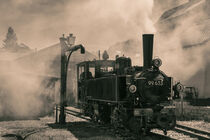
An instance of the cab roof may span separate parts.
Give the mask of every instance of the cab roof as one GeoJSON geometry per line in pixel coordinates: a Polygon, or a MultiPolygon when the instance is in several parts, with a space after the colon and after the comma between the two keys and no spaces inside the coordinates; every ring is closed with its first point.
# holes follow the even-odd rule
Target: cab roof
{"type": "Polygon", "coordinates": [[[115,64],[115,60],[94,60],[92,61],[84,61],[80,63],[77,64],[77,66],[84,65],[84,64],[95,65],[114,65],[115,64]]]}

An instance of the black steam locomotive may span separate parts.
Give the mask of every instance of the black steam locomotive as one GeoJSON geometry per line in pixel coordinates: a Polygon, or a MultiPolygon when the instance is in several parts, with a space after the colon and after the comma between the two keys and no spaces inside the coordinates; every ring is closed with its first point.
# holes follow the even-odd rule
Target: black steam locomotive
{"type": "MultiPolygon", "coordinates": [[[[166,74],[159,69],[162,63],[160,59],[152,59],[153,49],[153,34],[145,34],[143,37],[143,48],[144,66],[132,66],[130,58],[122,57],[116,57],[116,60],[101,60],[87,61],[79,63],[77,67],[78,83],[78,103],[82,106],[84,114],[91,117],[92,120],[99,122],[110,123],[117,127],[124,126],[136,133],[147,133],[153,128],[158,128],[164,131],[165,135],[168,130],[172,129],[176,126],[175,108],[172,104],[173,88],[172,78],[167,76],[166,74]]],[[[175,90],[181,90],[181,86],[179,84],[175,90]]]]}

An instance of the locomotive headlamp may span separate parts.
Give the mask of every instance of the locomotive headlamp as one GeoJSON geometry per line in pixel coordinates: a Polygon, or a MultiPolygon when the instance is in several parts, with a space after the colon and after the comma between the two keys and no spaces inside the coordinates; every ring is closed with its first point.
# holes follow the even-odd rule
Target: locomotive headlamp
{"type": "Polygon", "coordinates": [[[132,93],[135,93],[137,89],[138,88],[134,85],[130,85],[129,87],[129,91],[132,93]]]}
{"type": "Polygon", "coordinates": [[[184,90],[184,86],[180,83],[179,82],[176,86],[176,90],[179,92],[183,91],[184,90]]]}
{"type": "Polygon", "coordinates": [[[154,67],[159,67],[163,64],[162,63],[161,59],[157,58],[153,60],[152,59],[152,63],[154,67]]]}

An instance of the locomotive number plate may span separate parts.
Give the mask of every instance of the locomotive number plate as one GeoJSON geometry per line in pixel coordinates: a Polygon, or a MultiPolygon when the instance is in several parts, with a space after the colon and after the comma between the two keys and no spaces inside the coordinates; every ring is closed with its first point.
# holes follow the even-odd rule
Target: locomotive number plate
{"type": "Polygon", "coordinates": [[[163,80],[153,80],[155,81],[151,80],[153,81],[148,81],[148,85],[151,86],[162,86],[163,84],[163,80]]]}

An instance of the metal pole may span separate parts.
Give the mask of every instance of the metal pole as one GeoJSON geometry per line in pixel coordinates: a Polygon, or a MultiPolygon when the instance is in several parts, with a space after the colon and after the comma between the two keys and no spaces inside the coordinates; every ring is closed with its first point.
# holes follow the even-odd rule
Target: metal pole
{"type": "Polygon", "coordinates": [[[65,41],[66,39],[63,37],[60,38],[61,50],[61,75],[60,79],[61,77],[60,82],[61,82],[60,85],[60,109],[59,122],[60,124],[64,124],[66,123],[65,108],[65,104],[66,88],[66,62],[65,47],[66,47],[65,44],[66,46],[65,41]]]}
{"type": "Polygon", "coordinates": [[[58,123],[58,105],[56,103],[56,123],[58,123]]]}
{"type": "Polygon", "coordinates": [[[72,52],[77,50],[80,49],[82,54],[85,53],[85,48],[80,44],[81,45],[71,46],[74,45],[75,37],[71,36],[73,35],[71,33],[70,36],[67,38],[64,37],[64,35],[60,38],[61,52],[61,68],[60,85],[60,106],[59,123],[61,124],[65,124],[66,122],[65,108],[66,102],[66,87],[67,79],[68,65],[72,52]],[[68,60],[65,54],[68,50],[70,53],[68,57],[68,60]],[[68,45],[66,43],[67,40],[68,45]],[[69,44],[70,47],[68,47],[69,44]]]}
{"type": "Polygon", "coordinates": [[[181,117],[183,120],[184,116],[184,111],[183,98],[183,93],[181,92],[180,91],[181,95],[181,117]]]}

